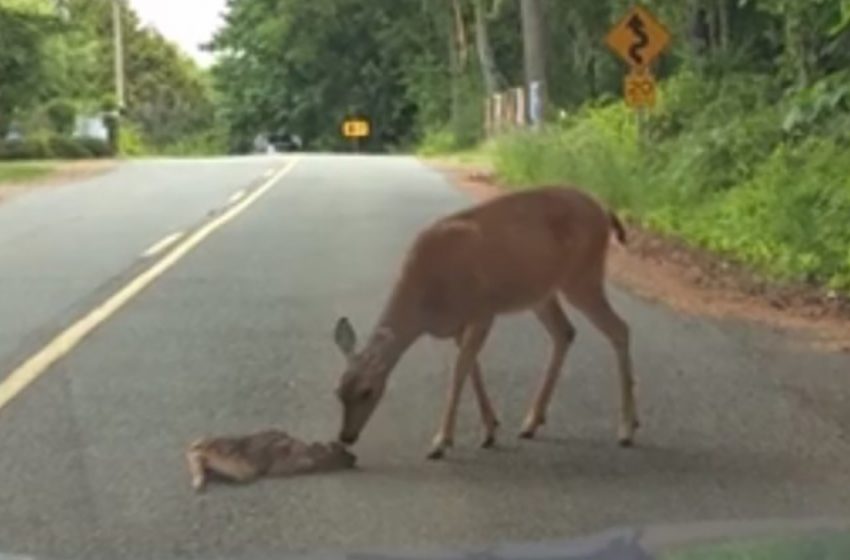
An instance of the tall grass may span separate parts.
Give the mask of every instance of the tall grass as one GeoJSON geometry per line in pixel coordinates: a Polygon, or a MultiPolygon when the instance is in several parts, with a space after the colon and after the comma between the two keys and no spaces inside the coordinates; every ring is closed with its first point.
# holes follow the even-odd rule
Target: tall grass
{"type": "Polygon", "coordinates": [[[53,172],[56,168],[56,164],[51,162],[41,161],[37,162],[31,161],[12,161],[8,162],[0,162],[0,188],[5,184],[12,184],[35,180],[46,176],[53,172]]]}

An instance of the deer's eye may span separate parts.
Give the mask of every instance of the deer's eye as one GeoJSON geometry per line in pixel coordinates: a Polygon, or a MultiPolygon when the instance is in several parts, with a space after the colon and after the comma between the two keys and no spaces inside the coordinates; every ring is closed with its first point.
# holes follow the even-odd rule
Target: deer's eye
{"type": "Polygon", "coordinates": [[[371,388],[363,388],[365,389],[361,389],[358,393],[358,399],[361,401],[368,401],[372,398],[373,392],[371,388]]]}

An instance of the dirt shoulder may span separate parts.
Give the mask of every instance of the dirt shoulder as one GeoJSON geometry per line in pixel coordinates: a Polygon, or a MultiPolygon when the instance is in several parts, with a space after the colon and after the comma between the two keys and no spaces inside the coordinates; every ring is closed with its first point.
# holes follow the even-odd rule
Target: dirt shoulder
{"type": "MultiPolygon", "coordinates": [[[[628,243],[626,248],[613,243],[609,263],[612,280],[645,299],[662,302],[683,313],[748,320],[775,328],[798,331],[817,349],[850,352],[850,299],[828,291],[809,286],[779,284],[762,279],[745,268],[706,252],[632,224],[628,224],[628,243]]],[[[482,201],[507,192],[488,168],[442,160],[426,162],[447,177],[454,184],[482,201]]]]}
{"type": "Polygon", "coordinates": [[[118,164],[117,160],[81,160],[65,162],[45,162],[44,165],[52,167],[50,171],[40,176],[34,178],[16,181],[0,181],[0,204],[16,196],[36,188],[53,187],[61,185],[73,180],[77,180],[104,173],[112,169],[118,164]]]}

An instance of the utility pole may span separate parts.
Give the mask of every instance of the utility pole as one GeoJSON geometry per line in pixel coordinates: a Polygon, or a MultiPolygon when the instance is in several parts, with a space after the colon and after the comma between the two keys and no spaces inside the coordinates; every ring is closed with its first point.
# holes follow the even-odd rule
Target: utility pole
{"type": "Polygon", "coordinates": [[[521,0],[521,21],[523,40],[524,66],[526,86],[528,92],[529,116],[533,124],[538,125],[542,120],[545,113],[547,102],[547,92],[545,54],[545,25],[542,11],[543,7],[541,0],[521,0]]]}
{"type": "Polygon", "coordinates": [[[115,66],[114,70],[115,74],[115,89],[116,101],[118,110],[123,110],[125,103],[124,63],[122,28],[122,23],[121,18],[122,14],[121,5],[121,0],[112,0],[113,20],[114,50],[115,66]]]}

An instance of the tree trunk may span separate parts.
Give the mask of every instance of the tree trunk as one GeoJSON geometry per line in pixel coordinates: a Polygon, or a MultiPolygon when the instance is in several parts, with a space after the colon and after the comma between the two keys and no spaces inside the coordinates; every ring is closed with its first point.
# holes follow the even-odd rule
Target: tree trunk
{"type": "Polygon", "coordinates": [[[727,0],[717,0],[717,4],[716,6],[718,17],[717,19],[718,29],[719,48],[721,52],[726,53],[728,52],[730,43],[730,33],[729,6],[727,0]]]}
{"type": "Polygon", "coordinates": [[[585,75],[587,80],[588,94],[590,98],[596,98],[598,94],[597,81],[597,74],[596,57],[592,55],[587,59],[585,75]]]}
{"type": "Polygon", "coordinates": [[[468,43],[463,15],[459,0],[452,0],[453,11],[454,31],[457,47],[458,59],[461,69],[465,69],[468,59],[468,43]]]}
{"type": "Polygon", "coordinates": [[[526,85],[529,89],[529,104],[533,103],[531,87],[534,82],[539,82],[538,96],[540,106],[539,115],[542,120],[548,103],[546,71],[543,8],[541,0],[521,0],[521,12],[525,77],[526,85]]]}
{"type": "Polygon", "coordinates": [[[497,92],[503,86],[503,81],[496,65],[489,38],[487,23],[485,20],[483,0],[473,0],[475,20],[476,48],[486,92],[488,96],[497,92]]]}
{"type": "Polygon", "coordinates": [[[448,19],[450,31],[447,35],[448,41],[450,81],[450,96],[451,100],[450,115],[450,121],[453,126],[457,123],[460,112],[461,79],[462,73],[462,64],[457,31],[458,29],[457,18],[459,14],[457,7],[457,0],[453,0],[452,12],[448,19]]]}

